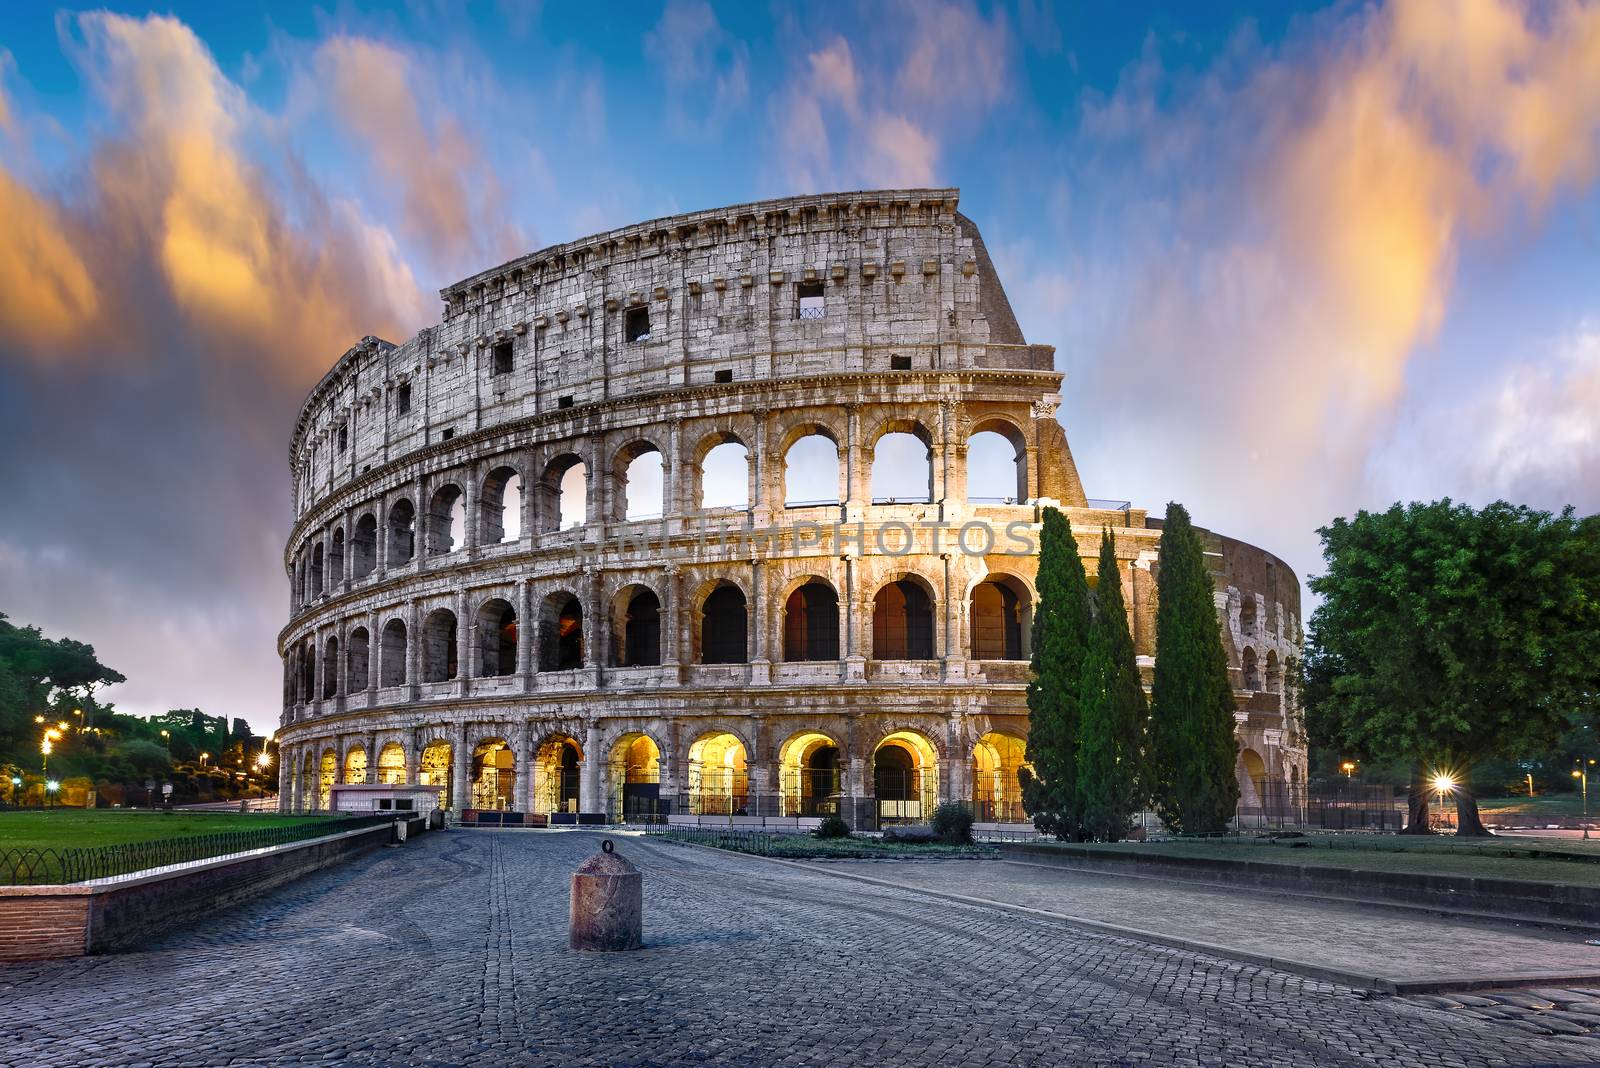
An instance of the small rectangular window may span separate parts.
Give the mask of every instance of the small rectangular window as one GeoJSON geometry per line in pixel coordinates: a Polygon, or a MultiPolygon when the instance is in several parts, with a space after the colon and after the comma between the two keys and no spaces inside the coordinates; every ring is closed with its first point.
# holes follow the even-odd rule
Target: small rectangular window
{"type": "Polygon", "coordinates": [[[911,356],[895,355],[891,355],[890,360],[890,370],[912,370],[911,356]]]}
{"type": "Polygon", "coordinates": [[[454,434],[454,428],[447,428],[442,431],[442,440],[448,441],[452,439],[454,434]]]}
{"type": "Polygon", "coordinates": [[[348,431],[347,427],[340,426],[338,433],[338,447],[341,452],[348,450],[348,431]]]}
{"type": "Polygon", "coordinates": [[[649,311],[647,307],[634,307],[626,310],[624,318],[624,334],[626,342],[646,341],[650,339],[650,322],[649,311]]]}
{"type": "Polygon", "coordinates": [[[563,409],[573,408],[575,398],[571,395],[558,397],[558,408],[563,409]]]}
{"type": "Polygon", "coordinates": [[[497,375],[509,374],[513,368],[513,347],[511,341],[505,341],[496,344],[493,348],[493,359],[492,374],[497,375]]]}
{"type": "Polygon", "coordinates": [[[730,369],[723,369],[714,371],[714,381],[717,383],[731,383],[733,380],[733,371],[730,369]]]}
{"type": "Polygon", "coordinates": [[[820,282],[800,282],[797,287],[798,299],[798,319],[821,319],[825,317],[825,299],[824,284],[820,282]]]}
{"type": "Polygon", "coordinates": [[[403,415],[409,413],[411,406],[411,386],[408,384],[403,384],[399,386],[397,393],[397,405],[399,414],[403,415]]]}

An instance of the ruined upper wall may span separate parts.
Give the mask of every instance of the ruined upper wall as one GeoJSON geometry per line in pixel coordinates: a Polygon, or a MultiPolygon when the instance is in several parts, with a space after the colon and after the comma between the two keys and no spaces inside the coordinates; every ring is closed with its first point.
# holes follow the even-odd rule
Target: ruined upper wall
{"type": "Polygon", "coordinates": [[[846,373],[986,369],[1053,372],[1053,349],[1026,344],[976,227],[957,212],[957,189],[862,192],[795,197],[682,215],[631,226],[538,251],[445,288],[443,320],[398,346],[369,337],[348,351],[306,400],[291,445],[297,514],[319,496],[364,471],[447,436],[566,408],[695,385],[846,373]],[[647,337],[631,339],[641,317],[649,320],[647,337]]]}

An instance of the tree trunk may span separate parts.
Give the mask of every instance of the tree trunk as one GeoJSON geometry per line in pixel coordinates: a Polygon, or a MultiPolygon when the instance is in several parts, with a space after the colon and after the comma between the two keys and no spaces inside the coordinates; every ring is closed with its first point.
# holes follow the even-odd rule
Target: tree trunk
{"type": "Polygon", "coordinates": [[[1400,833],[1410,835],[1429,835],[1433,833],[1429,825],[1429,784],[1425,781],[1423,767],[1420,761],[1413,765],[1408,793],[1408,816],[1407,823],[1400,833]]]}
{"type": "Polygon", "coordinates": [[[1457,826],[1456,837],[1483,837],[1494,835],[1482,822],[1477,802],[1471,791],[1470,784],[1463,783],[1455,790],[1455,796],[1457,811],[1457,826]]]}

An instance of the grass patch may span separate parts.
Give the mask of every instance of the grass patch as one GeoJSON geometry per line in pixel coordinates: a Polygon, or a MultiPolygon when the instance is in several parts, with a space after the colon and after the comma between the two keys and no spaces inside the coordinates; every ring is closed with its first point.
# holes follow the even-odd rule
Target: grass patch
{"type": "Polygon", "coordinates": [[[295,825],[325,817],[281,816],[273,814],[133,812],[78,809],[61,809],[42,812],[33,811],[0,813],[0,849],[67,849],[129,844],[165,839],[229,833],[295,825]]]}
{"type": "Polygon", "coordinates": [[[941,843],[916,843],[888,842],[875,838],[853,836],[848,838],[821,839],[805,834],[727,833],[711,831],[669,831],[651,835],[652,838],[712,846],[732,851],[789,859],[910,859],[985,858],[999,856],[995,847],[981,845],[949,845],[941,843]]]}
{"type": "MultiPolygon", "coordinates": [[[[1479,799],[1480,812],[1485,818],[1505,813],[1536,815],[1583,817],[1583,807],[1581,795],[1576,793],[1546,793],[1531,798],[1524,796],[1479,799]]],[[[1600,802],[1591,805],[1591,816],[1600,810],[1600,802]]]]}
{"type": "Polygon", "coordinates": [[[1083,847],[1096,851],[1326,867],[1332,869],[1377,871],[1502,879],[1584,886],[1600,886],[1600,844],[1569,840],[1501,837],[1487,840],[1411,839],[1404,837],[1335,838],[1331,836],[1294,839],[1251,839],[1108,844],[1083,847]]]}

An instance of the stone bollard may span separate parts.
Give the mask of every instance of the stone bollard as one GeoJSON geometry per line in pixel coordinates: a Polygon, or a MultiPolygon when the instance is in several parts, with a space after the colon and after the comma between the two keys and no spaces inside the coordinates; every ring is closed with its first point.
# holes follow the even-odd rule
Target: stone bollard
{"type": "Polygon", "coordinates": [[[570,947],[576,950],[595,951],[635,950],[641,947],[642,919],[642,877],[635,867],[615,852],[613,842],[606,838],[601,844],[601,852],[585,861],[571,877],[570,906],[570,947]]]}

